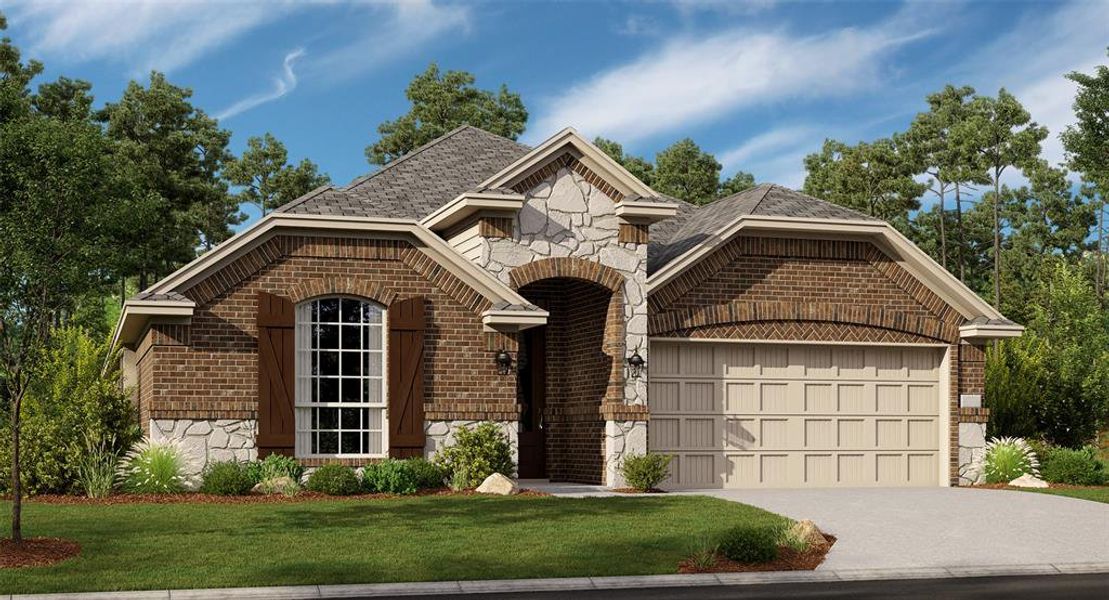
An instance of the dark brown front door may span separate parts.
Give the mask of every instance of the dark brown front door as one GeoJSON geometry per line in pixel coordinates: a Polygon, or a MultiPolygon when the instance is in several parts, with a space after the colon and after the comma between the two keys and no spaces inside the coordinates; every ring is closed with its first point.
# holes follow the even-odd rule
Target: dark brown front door
{"type": "Polygon", "coordinates": [[[522,346],[524,363],[519,379],[519,395],[522,404],[521,419],[518,444],[519,452],[519,463],[518,470],[520,479],[546,478],[546,433],[544,429],[544,411],[546,403],[546,327],[537,327],[524,332],[522,346]]]}

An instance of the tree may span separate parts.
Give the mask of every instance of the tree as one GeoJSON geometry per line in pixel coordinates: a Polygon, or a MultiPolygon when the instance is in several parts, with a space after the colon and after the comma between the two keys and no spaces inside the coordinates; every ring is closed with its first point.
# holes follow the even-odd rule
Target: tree
{"type": "Polygon", "coordinates": [[[1107,196],[1109,192],[1109,66],[1100,64],[1092,75],[1078,72],[1068,73],[1067,78],[1077,83],[1079,88],[1072,106],[1075,113],[1076,123],[1067,127],[1061,136],[1071,168],[1083,174],[1086,181],[1090,183],[1089,192],[1096,206],[1097,232],[1095,279],[1098,296],[1104,303],[1106,271],[1105,261],[1107,196]]]}
{"type": "MultiPolygon", "coordinates": [[[[20,50],[12,44],[7,36],[0,38],[0,125],[30,113],[30,81],[43,71],[43,66],[40,62],[32,60],[27,63],[22,63],[20,50]]],[[[6,30],[7,26],[6,18],[0,12],[0,31],[6,30]]]]}
{"type": "Polygon", "coordinates": [[[622,145],[617,142],[600,137],[594,139],[595,145],[614,160],[623,166],[634,176],[650,187],[653,183],[655,174],[653,165],[641,157],[625,154],[622,145]]]}
{"type": "MultiPolygon", "coordinates": [[[[929,111],[916,116],[907,133],[907,139],[914,157],[930,178],[930,190],[938,199],[940,212],[946,214],[946,193],[953,191],[955,196],[955,224],[957,241],[955,249],[957,271],[961,280],[965,280],[964,250],[966,242],[962,216],[962,191],[969,184],[982,184],[989,183],[984,171],[976,161],[976,156],[965,147],[952,143],[952,131],[961,126],[969,116],[969,103],[975,92],[971,86],[957,87],[948,84],[941,91],[928,95],[929,111]]],[[[937,256],[941,264],[948,268],[947,218],[935,218],[939,236],[939,252],[937,256]]]]}
{"type": "Polygon", "coordinates": [[[195,257],[198,245],[228,237],[238,214],[228,211],[229,201],[226,186],[218,174],[229,154],[227,148],[231,133],[219,128],[217,121],[190,104],[191,90],[172,85],[162,73],[152,72],[147,88],[132,80],[118,102],[107,104],[95,117],[105,124],[108,137],[115,142],[113,152],[120,161],[132,164],[142,187],[153,194],[159,204],[146,222],[137,225],[145,235],[135,244],[131,257],[133,265],[127,274],[139,276],[140,288],[145,288],[149,279],[164,276],[195,257]]]}
{"type": "Polygon", "coordinates": [[[969,104],[970,117],[953,128],[952,134],[953,142],[966,152],[973,152],[978,158],[978,164],[987,171],[994,189],[990,199],[993,210],[994,241],[993,246],[993,275],[994,307],[1000,307],[1001,297],[1001,235],[1001,212],[1002,194],[1000,178],[1007,168],[1029,166],[1040,154],[1040,143],[1047,135],[1047,130],[1031,121],[1031,116],[1015,98],[1002,87],[997,98],[981,96],[975,97],[969,104]]]}
{"type": "Polygon", "coordinates": [[[656,154],[653,187],[656,191],[682,199],[695,204],[707,204],[718,197],[720,172],[722,167],[712,154],[704,152],[691,138],[683,138],[656,154]]]}
{"type": "Polygon", "coordinates": [[[928,187],[913,179],[920,170],[903,137],[896,135],[869,143],[861,142],[854,147],[828,138],[824,143],[821,152],[808,155],[804,160],[807,173],[803,188],[804,193],[887,220],[903,229],[908,227],[909,212],[920,208],[920,197],[928,187]]]}
{"type": "Polygon", "coordinates": [[[22,485],[20,467],[21,406],[29,386],[35,358],[44,347],[52,326],[71,310],[76,299],[90,291],[103,288],[116,276],[112,269],[132,204],[142,199],[120,173],[99,127],[88,123],[53,119],[33,114],[0,126],[0,233],[5,241],[0,247],[0,393],[10,413],[12,472],[12,540],[22,543],[21,516],[22,485]]]}
{"type": "Polygon", "coordinates": [[[722,197],[729,196],[755,187],[756,183],[753,174],[743,171],[737,171],[733,176],[725,180],[721,181],[718,187],[717,196],[722,197]]]}
{"type": "Polygon", "coordinates": [[[230,160],[224,167],[223,176],[230,184],[242,187],[236,200],[256,205],[260,210],[262,215],[322,185],[330,183],[330,178],[325,174],[320,174],[316,165],[306,158],[295,166],[288,164],[286,147],[269,132],[262,137],[248,138],[247,147],[239,158],[230,160]]]}
{"type": "Polygon", "coordinates": [[[37,113],[59,119],[85,122],[92,118],[92,106],[94,99],[91,93],[91,83],[80,80],[73,80],[66,77],[59,77],[58,81],[41,84],[36,94],[31,98],[31,103],[37,113]]]}
{"type": "Polygon", "coordinates": [[[511,92],[503,83],[496,93],[474,87],[475,75],[464,71],[448,71],[443,74],[433,62],[427,69],[412,80],[406,90],[406,97],[412,105],[409,112],[394,120],[381,123],[377,129],[380,139],[365,149],[367,160],[374,165],[383,165],[404,155],[418,147],[462,125],[471,125],[495,134],[514,139],[523,133],[528,117],[528,113],[518,93],[511,92]]]}

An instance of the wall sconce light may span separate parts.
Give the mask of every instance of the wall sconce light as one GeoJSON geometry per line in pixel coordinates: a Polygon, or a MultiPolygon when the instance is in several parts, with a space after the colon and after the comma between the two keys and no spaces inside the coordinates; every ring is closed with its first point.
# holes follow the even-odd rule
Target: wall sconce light
{"type": "Polygon", "coordinates": [[[628,363],[630,377],[633,379],[638,379],[646,365],[646,361],[636,350],[627,360],[627,365],[628,363]]]}
{"type": "Polygon", "coordinates": [[[508,375],[511,371],[513,359],[510,353],[503,349],[500,349],[495,356],[494,361],[497,367],[498,373],[501,375],[508,375]]]}

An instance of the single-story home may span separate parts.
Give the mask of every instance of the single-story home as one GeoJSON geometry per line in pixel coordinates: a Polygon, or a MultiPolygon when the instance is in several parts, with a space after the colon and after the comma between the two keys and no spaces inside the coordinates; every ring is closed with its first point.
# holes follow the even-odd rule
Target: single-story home
{"type": "Polygon", "coordinates": [[[499,424],[514,444],[520,477],[619,486],[618,464],[630,453],[657,452],[674,455],[668,487],[948,486],[967,482],[961,475],[984,443],[986,410],[982,408],[984,343],[1022,332],[886,222],[774,185],[762,185],[700,207],[662,196],[569,128],[533,148],[465,125],[344,187],[325,186],[289,203],[126,302],[116,333],[143,427],[151,437],[181,439],[197,464],[286,453],[311,466],[335,461],[357,466],[386,457],[432,456],[461,427],[488,420],[499,424]]]}

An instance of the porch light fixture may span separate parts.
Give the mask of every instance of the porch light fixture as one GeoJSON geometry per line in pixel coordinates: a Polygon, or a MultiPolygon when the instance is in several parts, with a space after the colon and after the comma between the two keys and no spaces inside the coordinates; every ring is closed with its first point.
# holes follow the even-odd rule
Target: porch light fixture
{"type": "Polygon", "coordinates": [[[632,379],[638,379],[646,365],[646,361],[636,350],[626,361],[629,368],[629,374],[632,379]]]}
{"type": "Polygon", "coordinates": [[[498,373],[501,375],[508,375],[511,371],[513,361],[510,353],[503,349],[499,350],[495,356],[494,361],[497,367],[498,373]]]}

